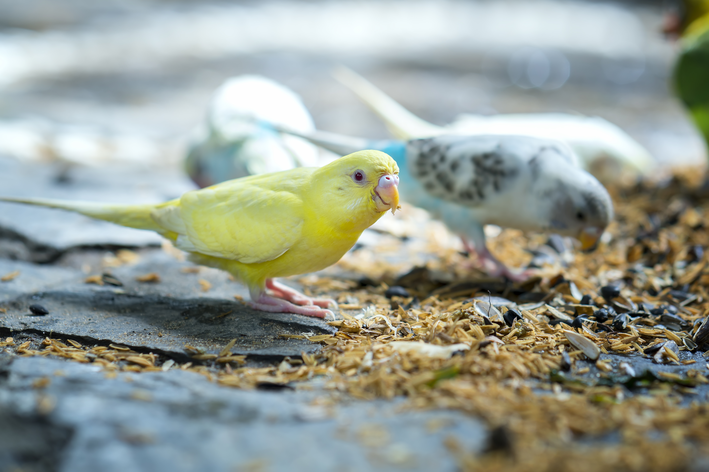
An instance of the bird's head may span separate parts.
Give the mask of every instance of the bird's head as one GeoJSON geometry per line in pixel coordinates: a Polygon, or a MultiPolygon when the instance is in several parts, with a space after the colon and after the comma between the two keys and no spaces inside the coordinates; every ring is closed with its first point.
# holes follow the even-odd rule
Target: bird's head
{"type": "Polygon", "coordinates": [[[573,176],[567,175],[556,181],[555,188],[548,193],[551,198],[550,217],[550,230],[565,236],[572,236],[580,240],[582,250],[591,251],[595,249],[605,229],[613,219],[613,205],[609,194],[602,184],[592,176],[581,169],[573,169],[573,176]],[[573,182],[572,186],[569,182],[573,182]]]}
{"type": "Polygon", "coordinates": [[[319,200],[321,208],[325,207],[334,223],[357,230],[364,229],[380,218],[386,211],[391,210],[393,214],[399,207],[398,185],[399,181],[397,164],[390,156],[380,151],[368,150],[357,152],[340,158],[317,170],[314,175],[313,184],[313,196],[319,200]]]}

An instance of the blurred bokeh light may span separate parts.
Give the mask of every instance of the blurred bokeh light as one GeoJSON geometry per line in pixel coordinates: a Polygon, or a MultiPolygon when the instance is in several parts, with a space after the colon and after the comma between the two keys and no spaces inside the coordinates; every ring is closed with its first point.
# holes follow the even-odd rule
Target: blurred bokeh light
{"type": "Polygon", "coordinates": [[[702,141],[671,92],[669,78],[676,46],[661,35],[662,6],[650,1],[586,2],[542,0],[455,1],[418,0],[195,2],[172,0],[62,0],[0,0],[0,153],[37,159],[58,154],[74,161],[117,158],[148,164],[179,160],[188,132],[203,119],[210,93],[229,76],[261,73],[299,92],[320,129],[370,137],[387,137],[386,128],[329,74],[338,63],[355,69],[419,116],[436,123],[448,123],[459,113],[567,112],[601,116],[623,127],[662,163],[703,161],[702,141]]]}

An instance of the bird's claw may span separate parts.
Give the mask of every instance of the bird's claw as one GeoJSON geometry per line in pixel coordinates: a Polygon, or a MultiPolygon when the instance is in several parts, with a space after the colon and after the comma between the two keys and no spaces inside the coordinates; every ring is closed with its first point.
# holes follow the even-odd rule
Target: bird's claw
{"type": "Polygon", "coordinates": [[[515,272],[503,265],[499,265],[488,271],[491,276],[496,277],[503,277],[513,282],[523,282],[530,278],[533,274],[533,271],[529,270],[524,270],[521,272],[515,272]]]}
{"type": "Polygon", "coordinates": [[[269,294],[262,294],[257,301],[252,303],[252,307],[266,311],[284,311],[322,318],[329,317],[334,318],[334,313],[326,308],[332,307],[336,309],[338,306],[336,301],[332,299],[322,298],[311,298],[283,284],[279,283],[272,279],[268,279],[265,284],[269,294]],[[262,306],[271,307],[278,306],[280,310],[275,310],[268,308],[262,308],[262,306]]]}
{"type": "Polygon", "coordinates": [[[324,309],[314,305],[297,305],[286,300],[270,296],[264,293],[255,301],[248,302],[248,305],[255,309],[268,312],[287,313],[292,313],[326,319],[334,319],[334,313],[330,310],[324,309]]]}

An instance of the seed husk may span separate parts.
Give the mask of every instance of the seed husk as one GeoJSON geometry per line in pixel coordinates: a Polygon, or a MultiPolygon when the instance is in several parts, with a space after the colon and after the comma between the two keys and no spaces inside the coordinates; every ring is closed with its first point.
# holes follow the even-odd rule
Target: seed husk
{"type": "Polygon", "coordinates": [[[686,349],[690,351],[692,351],[696,350],[698,346],[697,345],[691,338],[687,337],[682,337],[682,342],[686,349]]]}
{"type": "Polygon", "coordinates": [[[577,318],[579,316],[584,316],[588,317],[593,316],[595,308],[595,307],[591,305],[577,304],[572,304],[571,307],[575,309],[576,314],[577,318]]]}
{"type": "Polygon", "coordinates": [[[709,316],[704,319],[704,320],[700,325],[693,337],[693,341],[700,347],[702,347],[708,343],[709,343],[709,316]]]}
{"type": "Polygon", "coordinates": [[[667,341],[663,341],[655,344],[648,347],[644,348],[644,353],[648,355],[653,355],[659,351],[664,345],[667,341]]]}
{"type": "Polygon", "coordinates": [[[153,272],[151,273],[150,273],[139,276],[136,277],[136,281],[143,283],[159,283],[161,279],[160,278],[160,277],[157,273],[153,272]]]}
{"type": "Polygon", "coordinates": [[[625,312],[616,316],[613,321],[612,326],[614,330],[619,331],[626,331],[629,321],[629,317],[625,312]]]}
{"type": "Polygon", "coordinates": [[[124,286],[122,282],[112,275],[107,273],[105,273],[101,275],[101,281],[105,284],[120,287],[124,286]]]}
{"type": "Polygon", "coordinates": [[[557,319],[570,322],[573,321],[573,318],[566,314],[549,305],[546,305],[547,312],[557,319]]]}
{"type": "Polygon", "coordinates": [[[582,300],[583,296],[582,294],[574,282],[569,282],[569,287],[570,295],[579,302],[582,300]]]}
{"type": "Polygon", "coordinates": [[[620,370],[622,371],[624,375],[627,375],[633,377],[637,374],[636,373],[634,369],[629,363],[625,362],[621,362],[619,365],[620,370]]]}
{"type": "Polygon", "coordinates": [[[475,312],[484,317],[488,318],[494,322],[504,322],[503,316],[499,310],[493,305],[486,301],[474,300],[474,308],[475,312]]]}
{"type": "Polygon", "coordinates": [[[148,359],[144,357],[136,356],[130,356],[125,359],[125,360],[132,363],[145,367],[152,367],[154,364],[148,359]]]}
{"type": "Polygon", "coordinates": [[[455,352],[470,350],[470,346],[466,344],[457,344],[445,346],[432,345],[424,342],[396,341],[388,343],[388,346],[391,346],[396,351],[402,354],[409,353],[414,353],[431,358],[444,359],[450,358],[455,352]]]}
{"type": "Polygon", "coordinates": [[[199,279],[198,282],[200,286],[201,291],[203,292],[207,292],[212,289],[212,284],[208,281],[204,279],[199,279]]]}
{"type": "Polygon", "coordinates": [[[0,282],[9,282],[13,280],[19,276],[21,271],[17,270],[9,273],[1,277],[0,278],[0,282]]]}
{"type": "Polygon", "coordinates": [[[237,340],[238,339],[234,338],[219,352],[219,357],[224,357],[230,355],[231,351],[237,340]]]}
{"type": "Polygon", "coordinates": [[[653,357],[656,363],[664,364],[674,362],[679,364],[679,349],[677,345],[674,341],[666,341],[663,345],[657,352],[653,357]]]}
{"type": "Polygon", "coordinates": [[[523,318],[520,312],[514,309],[509,309],[505,312],[503,316],[504,320],[508,327],[509,326],[513,326],[516,320],[523,320],[523,318]]]}
{"type": "Polygon", "coordinates": [[[563,333],[569,342],[575,347],[583,352],[589,359],[594,361],[598,359],[600,355],[600,350],[597,345],[586,337],[572,331],[567,330],[563,330],[563,333]]]}

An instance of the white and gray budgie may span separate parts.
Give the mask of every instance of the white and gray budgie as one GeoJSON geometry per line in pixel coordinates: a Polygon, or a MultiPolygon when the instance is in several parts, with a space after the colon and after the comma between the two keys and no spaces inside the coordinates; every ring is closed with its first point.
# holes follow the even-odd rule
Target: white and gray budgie
{"type": "MultiPolygon", "coordinates": [[[[608,192],[598,180],[579,166],[577,156],[570,147],[561,142],[525,136],[501,135],[462,136],[448,135],[405,141],[387,140],[377,141],[348,137],[326,132],[295,133],[335,153],[343,154],[362,149],[378,149],[395,158],[400,170],[399,191],[402,199],[429,212],[447,225],[449,229],[460,236],[467,250],[476,254],[489,274],[522,281],[527,275],[511,271],[488,251],[483,225],[490,224],[527,231],[551,232],[579,239],[583,250],[593,250],[613,216],[613,205],[608,192]]],[[[293,133],[285,128],[279,128],[282,132],[293,133]]]]}
{"type": "Polygon", "coordinates": [[[627,169],[640,174],[647,174],[655,165],[655,161],[647,150],[618,126],[602,118],[562,113],[529,113],[488,115],[462,114],[450,125],[440,126],[429,123],[414,115],[363,77],[344,67],[335,70],[335,77],[358,96],[365,104],[383,120],[393,135],[399,139],[430,137],[444,134],[467,135],[520,135],[557,140],[567,143],[577,154],[583,167],[605,180],[615,180],[620,170],[627,169]]]}
{"type": "Polygon", "coordinates": [[[202,187],[245,176],[281,171],[303,166],[318,166],[319,153],[316,147],[300,138],[282,135],[271,128],[262,126],[262,122],[274,123],[301,132],[315,131],[313,120],[300,98],[295,93],[272,80],[260,76],[246,75],[228,79],[213,94],[208,110],[206,123],[199,128],[191,140],[185,161],[185,169],[195,183],[202,187]]]}

